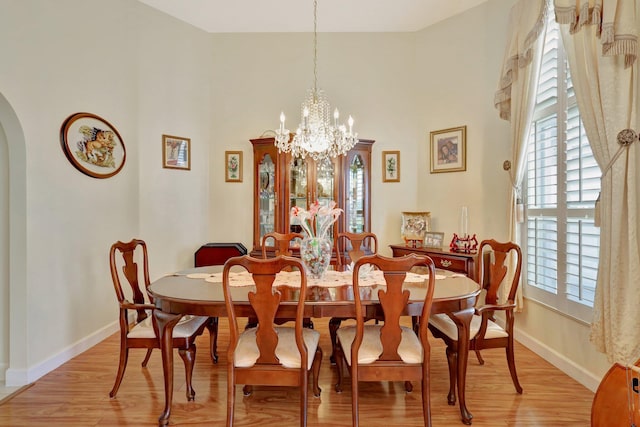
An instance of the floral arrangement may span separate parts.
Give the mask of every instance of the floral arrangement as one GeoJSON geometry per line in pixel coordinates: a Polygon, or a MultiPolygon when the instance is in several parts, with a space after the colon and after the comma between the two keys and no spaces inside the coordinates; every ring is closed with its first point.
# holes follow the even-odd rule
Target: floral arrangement
{"type": "Polygon", "coordinates": [[[317,201],[312,204],[308,210],[295,206],[291,210],[291,223],[299,223],[306,234],[309,238],[315,237],[324,238],[332,225],[344,210],[336,207],[336,202],[332,201],[328,204],[323,206],[317,201]]]}

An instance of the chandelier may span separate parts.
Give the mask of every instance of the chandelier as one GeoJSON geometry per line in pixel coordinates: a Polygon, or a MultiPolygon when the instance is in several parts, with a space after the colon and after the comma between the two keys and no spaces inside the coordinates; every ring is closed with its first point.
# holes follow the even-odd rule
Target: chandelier
{"type": "Polygon", "coordinates": [[[353,133],[353,118],[349,116],[348,127],[343,124],[339,124],[339,112],[337,108],[333,112],[332,121],[330,114],[330,106],[323,90],[317,88],[317,0],[314,0],[314,81],[313,88],[309,90],[301,106],[301,113],[302,119],[292,139],[289,130],[285,128],[285,116],[283,111],[280,115],[280,126],[276,132],[275,145],[280,152],[291,153],[293,157],[304,158],[308,156],[315,160],[325,159],[330,156],[334,157],[345,154],[358,142],[357,133],[353,133]]]}

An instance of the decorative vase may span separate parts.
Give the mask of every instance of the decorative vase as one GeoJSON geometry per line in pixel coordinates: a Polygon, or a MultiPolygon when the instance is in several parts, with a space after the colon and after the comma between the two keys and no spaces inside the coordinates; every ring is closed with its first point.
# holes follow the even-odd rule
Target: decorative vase
{"type": "Polygon", "coordinates": [[[306,271],[307,275],[317,279],[321,278],[329,267],[332,253],[332,247],[331,242],[328,238],[316,237],[306,237],[301,241],[300,248],[300,255],[306,271]]]}

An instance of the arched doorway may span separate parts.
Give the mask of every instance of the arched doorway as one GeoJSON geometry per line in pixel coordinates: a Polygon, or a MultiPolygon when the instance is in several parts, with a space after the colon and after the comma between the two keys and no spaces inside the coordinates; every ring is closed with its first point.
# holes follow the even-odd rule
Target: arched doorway
{"type": "Polygon", "coordinates": [[[26,314],[27,308],[26,267],[26,150],[24,134],[16,113],[4,96],[0,92],[0,168],[4,170],[0,175],[0,202],[4,205],[0,214],[0,279],[3,283],[0,288],[3,297],[1,309],[3,313],[9,313],[0,317],[1,339],[1,362],[6,369],[5,380],[7,385],[26,385],[27,351],[26,335],[27,336],[26,314]]]}

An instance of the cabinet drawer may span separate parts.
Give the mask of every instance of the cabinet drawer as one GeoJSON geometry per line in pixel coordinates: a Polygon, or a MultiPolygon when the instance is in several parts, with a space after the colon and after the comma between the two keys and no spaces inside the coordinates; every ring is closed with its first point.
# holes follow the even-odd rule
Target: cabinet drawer
{"type": "Polygon", "coordinates": [[[451,271],[467,274],[467,259],[458,259],[448,256],[440,256],[436,254],[427,254],[433,259],[436,268],[445,269],[451,271]]]}

